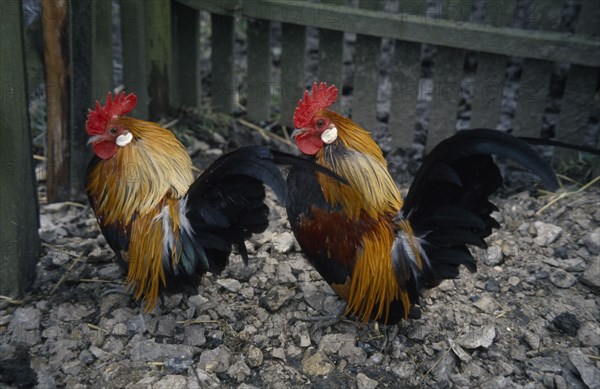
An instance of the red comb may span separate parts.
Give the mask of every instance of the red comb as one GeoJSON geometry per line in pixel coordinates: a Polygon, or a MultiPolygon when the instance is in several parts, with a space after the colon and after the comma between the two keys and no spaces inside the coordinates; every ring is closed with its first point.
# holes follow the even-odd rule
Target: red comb
{"type": "Polygon", "coordinates": [[[294,124],[295,128],[303,128],[307,126],[317,112],[330,106],[336,101],[338,93],[337,89],[334,85],[328,86],[324,81],[318,84],[315,82],[312,87],[312,95],[309,95],[308,91],[305,91],[304,97],[304,101],[300,100],[294,114],[294,124]]]}
{"type": "Polygon", "coordinates": [[[113,120],[121,116],[130,112],[136,105],[137,99],[135,94],[131,93],[125,97],[125,92],[117,93],[113,100],[111,93],[109,92],[106,99],[106,103],[103,108],[97,100],[95,110],[89,112],[86,124],[86,130],[89,135],[96,135],[104,132],[109,121],[113,120]]]}

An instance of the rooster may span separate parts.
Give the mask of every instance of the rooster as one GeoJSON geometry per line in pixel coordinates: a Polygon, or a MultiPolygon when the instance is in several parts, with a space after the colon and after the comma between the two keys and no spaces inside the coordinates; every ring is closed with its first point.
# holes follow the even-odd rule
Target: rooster
{"type": "Polygon", "coordinates": [[[118,261],[127,270],[127,282],[135,287],[135,299],[144,298],[147,310],[154,308],[160,289],[195,290],[200,281],[201,275],[208,271],[218,273],[224,269],[233,246],[237,246],[245,262],[249,259],[243,241],[252,234],[263,232],[268,225],[269,210],[265,203],[265,190],[263,184],[269,185],[280,199],[285,197],[285,181],[275,163],[297,163],[306,168],[310,168],[303,159],[283,153],[276,153],[262,146],[244,147],[222,156],[209,166],[198,178],[194,179],[191,160],[184,147],[171,132],[154,123],[124,116],[136,106],[135,94],[118,94],[113,98],[109,92],[104,107],[97,102],[94,110],[89,112],[86,128],[95,156],[89,164],[86,174],[86,191],[102,232],[118,261]]]}
{"type": "Polygon", "coordinates": [[[512,159],[534,172],[551,188],[557,188],[557,180],[551,168],[523,141],[498,131],[486,130],[462,131],[442,142],[427,155],[417,173],[404,201],[389,172],[382,152],[369,133],[347,118],[327,108],[337,100],[337,89],[324,83],[314,83],[311,95],[307,91],[295,110],[293,137],[299,150],[309,158],[341,177],[343,181],[331,176],[292,167],[287,179],[288,190],[287,213],[294,234],[308,260],[340,297],[346,301],[345,313],[363,322],[374,320],[386,324],[394,324],[407,317],[425,290],[435,287],[443,280],[458,277],[460,264],[474,272],[477,265],[467,245],[486,247],[484,239],[499,225],[490,215],[496,208],[487,198],[502,184],[502,177],[491,155],[496,155],[512,159]]]}

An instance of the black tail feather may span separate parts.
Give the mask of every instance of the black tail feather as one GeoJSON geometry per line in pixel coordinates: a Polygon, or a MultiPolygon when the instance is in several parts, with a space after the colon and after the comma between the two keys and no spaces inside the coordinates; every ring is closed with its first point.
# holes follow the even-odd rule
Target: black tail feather
{"type": "Polygon", "coordinates": [[[444,279],[457,277],[461,263],[474,272],[475,261],[467,246],[472,245],[485,248],[486,244],[484,239],[491,234],[493,228],[499,228],[498,222],[491,217],[491,213],[498,209],[488,200],[488,196],[498,189],[502,183],[502,176],[492,157],[494,155],[514,160],[539,176],[547,187],[554,190],[558,188],[558,182],[552,168],[524,141],[499,131],[489,130],[469,130],[460,132],[436,146],[426,158],[417,173],[407,195],[399,217],[409,219],[415,233],[419,237],[426,259],[419,278],[419,287],[430,288],[436,286],[444,279]]]}
{"type": "Polygon", "coordinates": [[[555,140],[529,137],[518,137],[521,139],[532,145],[538,145],[558,147],[568,149],[585,152],[596,155],[600,155],[600,149],[583,145],[571,144],[555,140]]]}

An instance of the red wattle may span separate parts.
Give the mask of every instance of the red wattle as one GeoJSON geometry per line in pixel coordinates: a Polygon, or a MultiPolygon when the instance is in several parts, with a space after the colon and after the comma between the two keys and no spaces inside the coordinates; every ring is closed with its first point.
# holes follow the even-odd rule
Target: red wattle
{"type": "Polygon", "coordinates": [[[297,147],[299,148],[302,153],[309,155],[313,155],[319,152],[319,151],[323,146],[323,142],[319,135],[308,133],[297,135],[295,139],[297,147]]]}
{"type": "Polygon", "coordinates": [[[110,141],[101,141],[93,144],[93,149],[96,155],[102,159],[108,159],[112,157],[116,152],[118,146],[114,142],[110,141]]]}

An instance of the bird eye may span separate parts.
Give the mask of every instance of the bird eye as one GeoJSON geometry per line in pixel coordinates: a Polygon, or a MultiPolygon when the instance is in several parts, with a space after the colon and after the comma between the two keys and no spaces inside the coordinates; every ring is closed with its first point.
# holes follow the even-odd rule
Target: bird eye
{"type": "Polygon", "coordinates": [[[112,127],[110,130],[111,134],[116,134],[118,131],[119,130],[115,127],[112,127]]]}
{"type": "Polygon", "coordinates": [[[316,123],[318,127],[322,127],[325,123],[324,119],[318,119],[316,123]]]}

